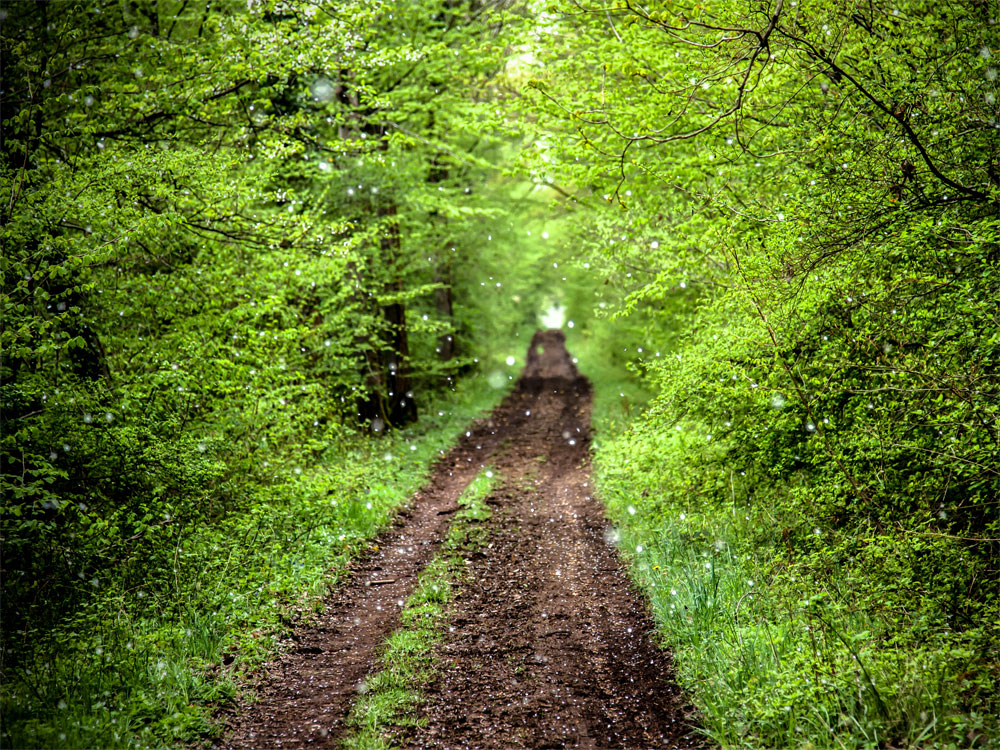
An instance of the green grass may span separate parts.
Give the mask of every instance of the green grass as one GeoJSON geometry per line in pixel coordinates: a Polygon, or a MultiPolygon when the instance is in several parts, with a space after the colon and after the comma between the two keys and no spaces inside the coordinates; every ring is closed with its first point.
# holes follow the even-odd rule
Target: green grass
{"type": "MultiPolygon", "coordinates": [[[[921,539],[863,528],[837,528],[819,521],[801,533],[802,519],[781,516],[780,506],[752,496],[747,478],[737,469],[709,475],[690,459],[705,453],[704,430],[687,423],[663,426],[641,414],[648,397],[635,373],[643,368],[628,354],[640,345],[642,332],[591,319],[569,333],[569,347],[594,385],[595,483],[633,577],[649,599],[663,645],[673,652],[680,684],[695,707],[704,733],[721,747],[769,748],[1000,747],[996,715],[982,696],[997,695],[995,680],[973,665],[989,661],[989,625],[960,629],[905,609],[907,581],[886,581],[875,576],[882,565],[863,565],[863,554],[906,555],[918,544],[925,554],[946,555],[947,539],[921,539]]],[[[666,341],[661,354],[671,355],[666,341]]]]}
{"type": "Polygon", "coordinates": [[[488,531],[482,524],[490,514],[484,500],[496,482],[492,471],[484,470],[466,489],[459,500],[460,510],[440,551],[421,574],[416,588],[407,600],[401,614],[401,625],[388,639],[379,658],[380,670],[366,681],[362,695],[349,716],[348,723],[351,731],[342,744],[349,750],[382,750],[392,747],[388,731],[394,727],[418,724],[420,720],[413,715],[421,700],[421,687],[432,677],[434,666],[431,654],[433,647],[440,639],[448,602],[452,599],[453,586],[461,581],[465,572],[465,554],[483,546],[488,531]]]}
{"type": "Polygon", "coordinates": [[[969,666],[981,658],[987,638],[984,629],[952,630],[940,622],[922,623],[908,612],[892,612],[888,602],[878,603],[879,584],[853,557],[830,555],[825,551],[863,548],[860,529],[815,528],[808,539],[795,539],[795,555],[783,533],[795,525],[775,508],[748,497],[739,471],[718,478],[712,494],[684,457],[701,448],[690,444],[698,430],[657,429],[648,423],[629,428],[615,416],[620,398],[617,384],[596,380],[595,481],[635,580],[649,598],[663,643],[674,652],[679,682],[698,711],[704,732],[712,742],[724,747],[769,748],[1000,747],[996,716],[969,696],[989,694],[984,675],[969,666]]]}
{"type": "Polygon", "coordinates": [[[425,479],[431,462],[445,451],[468,422],[495,404],[505,392],[480,377],[464,379],[455,392],[432,406],[416,426],[381,438],[359,438],[328,448],[323,460],[310,468],[290,455],[266,486],[253,487],[249,510],[180,539],[173,549],[173,570],[150,572],[148,587],[128,589],[115,584],[113,570],[101,574],[101,593],[85,608],[53,631],[25,633],[14,647],[22,649],[18,669],[3,676],[1,746],[24,748],[159,748],[213,736],[220,729],[212,720],[213,707],[234,697],[244,676],[272,654],[276,639],[296,617],[308,616],[354,555],[367,546],[425,479]]]}

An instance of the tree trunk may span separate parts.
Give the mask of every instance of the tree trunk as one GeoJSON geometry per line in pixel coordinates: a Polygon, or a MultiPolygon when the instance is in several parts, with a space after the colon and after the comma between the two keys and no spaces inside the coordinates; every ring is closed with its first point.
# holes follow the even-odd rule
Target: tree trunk
{"type": "MultiPolygon", "coordinates": [[[[435,267],[434,276],[435,283],[442,284],[440,288],[435,289],[435,304],[437,312],[451,323],[453,322],[453,303],[451,279],[451,264],[447,260],[440,266],[435,267]]],[[[454,324],[450,332],[439,337],[436,349],[439,360],[443,362],[447,362],[453,359],[457,353],[457,347],[454,335],[454,324]]]]}
{"type": "MultiPolygon", "coordinates": [[[[409,374],[409,352],[405,304],[394,302],[382,308],[381,313],[386,325],[376,349],[365,350],[365,359],[367,395],[358,400],[358,415],[363,423],[370,423],[373,430],[377,432],[389,427],[399,427],[416,420],[418,414],[409,374]]],[[[398,274],[397,263],[401,246],[395,203],[379,205],[377,212],[380,218],[388,218],[387,229],[380,242],[380,261],[394,274],[385,291],[400,292],[406,287],[398,274]]]]}

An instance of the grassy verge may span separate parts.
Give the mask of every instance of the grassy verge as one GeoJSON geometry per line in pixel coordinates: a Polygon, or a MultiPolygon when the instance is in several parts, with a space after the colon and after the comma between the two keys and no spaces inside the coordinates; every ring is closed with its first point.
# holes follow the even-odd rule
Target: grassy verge
{"type": "MultiPolygon", "coordinates": [[[[886,549],[885,539],[873,540],[873,530],[810,523],[807,536],[797,534],[804,519],[784,516],[779,506],[755,497],[748,480],[738,468],[708,477],[688,459],[705,451],[703,430],[689,424],[664,426],[641,416],[630,425],[620,416],[620,383],[591,376],[595,383],[595,478],[602,501],[620,533],[620,544],[636,581],[648,595],[664,644],[674,652],[680,683],[696,706],[707,737],[722,747],[770,748],[1000,747],[995,711],[996,691],[980,666],[990,647],[989,627],[959,627],[906,610],[906,581],[880,581],[862,561],[867,550],[886,549]]],[[[914,543],[910,538],[897,545],[902,552],[914,543]]]]}
{"type": "Polygon", "coordinates": [[[352,731],[343,744],[350,750],[379,750],[392,747],[387,735],[390,728],[418,722],[412,710],[420,702],[420,689],[432,673],[431,650],[440,637],[446,606],[452,595],[452,587],[462,579],[465,567],[464,553],[478,548],[485,543],[486,530],[482,523],[490,515],[484,499],[494,485],[493,472],[486,470],[469,485],[459,500],[462,509],[457,515],[442,549],[421,574],[416,588],[407,601],[401,615],[401,625],[386,642],[380,657],[380,670],[366,681],[362,695],[348,719],[352,731]]]}
{"type": "Polygon", "coordinates": [[[252,495],[245,511],[209,527],[177,533],[169,571],[149,570],[148,586],[130,588],[116,582],[113,570],[94,580],[100,593],[73,618],[47,633],[23,633],[18,670],[2,676],[3,747],[122,748],[170,747],[214,733],[211,705],[235,695],[240,677],[272,654],[274,639],[298,616],[308,613],[355,555],[382,529],[425,478],[429,467],[471,419],[494,406],[506,388],[490,386],[485,378],[468,378],[453,392],[433,406],[416,426],[378,439],[360,437],[328,448],[322,460],[312,467],[290,455],[280,462],[268,484],[243,488],[252,495]]]}

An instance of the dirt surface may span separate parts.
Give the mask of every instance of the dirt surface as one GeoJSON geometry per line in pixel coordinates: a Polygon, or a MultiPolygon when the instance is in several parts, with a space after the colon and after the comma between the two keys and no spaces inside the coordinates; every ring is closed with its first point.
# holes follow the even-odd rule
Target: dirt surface
{"type": "Polygon", "coordinates": [[[335,747],[361,680],[376,667],[377,650],[398,623],[400,607],[445,536],[459,494],[487,461],[503,475],[505,506],[494,509],[489,546],[469,562],[470,575],[449,609],[450,625],[437,651],[438,675],[426,691],[425,727],[398,729],[395,743],[410,748],[631,748],[702,747],[693,737],[687,709],[672,678],[669,657],[651,642],[652,623],[618,558],[614,535],[591,493],[589,454],[591,391],[566,352],[561,331],[540,331],[531,343],[524,372],[513,393],[486,419],[474,425],[459,445],[440,461],[429,484],[379,543],[379,552],[357,566],[315,625],[295,634],[294,647],[268,668],[256,704],[244,706],[230,718],[220,748],[335,747]]]}

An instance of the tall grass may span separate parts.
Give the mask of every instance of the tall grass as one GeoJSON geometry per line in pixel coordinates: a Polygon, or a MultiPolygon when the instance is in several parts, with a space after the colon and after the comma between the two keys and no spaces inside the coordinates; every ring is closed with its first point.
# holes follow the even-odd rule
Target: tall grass
{"type": "Polygon", "coordinates": [[[851,748],[930,747],[952,748],[998,746],[997,721],[988,708],[969,705],[968,696],[983,687],[967,669],[981,649],[978,632],[959,633],[937,624],[905,623],[861,602],[854,593],[865,588],[864,571],[825,559],[823,550],[851,544],[831,529],[814,529],[816,558],[791,556],[782,532],[787,526],[768,506],[748,501],[734,471],[730,503],[714,502],[669,479],[669,468],[684,459],[686,438],[678,433],[655,436],[626,432],[603,436],[597,455],[597,484],[634,577],[648,596],[664,644],[673,650],[681,684],[697,708],[706,736],[723,747],[810,747],[851,748]]]}
{"type": "Polygon", "coordinates": [[[101,593],[76,615],[48,633],[26,633],[19,642],[19,669],[4,675],[2,693],[3,746],[21,748],[169,748],[219,731],[211,716],[216,705],[235,696],[241,678],[272,654],[275,640],[296,617],[307,616],[356,555],[386,524],[426,478],[430,464],[443,452],[471,419],[493,406],[506,390],[491,387],[484,378],[468,378],[413,427],[379,439],[360,438],[329,448],[322,462],[307,470],[289,457],[266,486],[248,488],[254,495],[248,511],[193,533],[173,548],[173,568],[167,576],[151,576],[144,588],[127,588],[115,582],[113,570],[103,576],[101,593]]]}
{"type": "Polygon", "coordinates": [[[689,459],[706,451],[705,430],[694,424],[661,425],[642,413],[643,389],[627,353],[643,342],[643,331],[618,330],[599,320],[571,335],[570,344],[595,387],[595,482],[633,577],[648,598],[663,646],[673,651],[679,682],[695,707],[706,738],[723,747],[778,748],[1000,747],[997,716],[988,703],[974,696],[997,695],[996,682],[971,667],[988,652],[989,634],[981,627],[961,630],[901,609],[893,598],[878,602],[879,582],[862,563],[863,550],[877,550],[871,529],[821,525],[802,536],[789,537],[802,523],[781,516],[780,504],[755,495],[739,469],[709,475],[689,459]]]}

